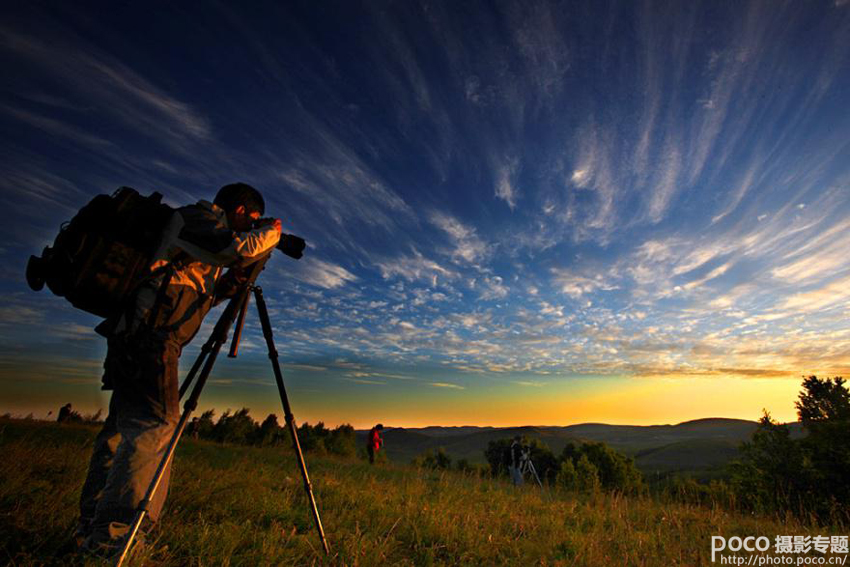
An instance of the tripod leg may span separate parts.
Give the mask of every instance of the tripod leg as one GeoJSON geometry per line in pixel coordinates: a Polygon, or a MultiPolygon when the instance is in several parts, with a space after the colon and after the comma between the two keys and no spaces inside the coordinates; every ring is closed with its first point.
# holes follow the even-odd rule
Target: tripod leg
{"type": "Polygon", "coordinates": [[[531,461],[529,461],[529,463],[530,469],[539,486],[543,489],[543,486],[539,477],[536,471],[536,469],[531,461]]]}
{"type": "Polygon", "coordinates": [[[261,287],[255,287],[254,291],[263,333],[267,344],[268,350],[285,415],[285,419],[292,438],[293,445],[298,461],[304,483],[304,487],[309,499],[315,524],[326,555],[329,555],[329,547],[324,532],[306,466],[298,439],[294,416],[291,410],[282,377],[276,349],[273,340],[273,334],[261,287]]]}
{"type": "Polygon", "coordinates": [[[239,314],[237,319],[230,350],[228,354],[228,358],[236,358],[243,328],[248,305],[250,298],[250,294],[246,294],[243,302],[240,307],[239,314]]]}
{"type": "MultiPolygon", "coordinates": [[[[124,561],[143,521],[147,515],[150,504],[162,480],[164,474],[173,456],[180,438],[193,411],[197,408],[197,404],[200,394],[213,367],[218,354],[222,346],[227,341],[227,334],[236,316],[238,308],[250,290],[247,286],[244,291],[230,302],[217,323],[210,340],[211,346],[207,355],[203,351],[194,365],[198,366],[203,359],[203,368],[190,396],[184,404],[184,410],[166,449],[165,454],[161,460],[144,496],[137,508],[131,528],[116,562],[116,566],[120,567],[124,561]]],[[[185,385],[191,380],[187,377],[185,385]]]]}
{"type": "Polygon", "coordinates": [[[215,336],[214,332],[208,341],[203,345],[199,354],[189,372],[180,387],[178,399],[182,399],[185,394],[191,385],[198,371],[202,366],[213,346],[215,336]]]}

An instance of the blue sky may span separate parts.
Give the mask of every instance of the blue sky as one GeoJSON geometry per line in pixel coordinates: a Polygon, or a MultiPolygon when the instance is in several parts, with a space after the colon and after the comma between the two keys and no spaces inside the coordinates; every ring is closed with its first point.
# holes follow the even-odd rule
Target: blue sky
{"type": "MultiPolygon", "coordinates": [[[[89,412],[105,404],[97,388],[105,344],[90,330],[98,321],[50,294],[30,292],[22,278],[26,259],[52,241],[58,226],[93,196],[127,184],[143,192],[160,191],[173,206],[211,197],[225,183],[244,180],[264,191],[268,209],[310,244],[303,260],[276,257],[262,277],[297,419],[366,426],[377,420],[394,424],[663,423],[710,416],[757,418],[763,408],[790,420],[801,374],[846,375],[850,362],[850,264],[846,258],[850,237],[850,2],[331,2],[102,5],[98,8],[5,6],[0,31],[1,206],[8,212],[0,231],[0,410],[44,413],[68,401],[89,412]]],[[[279,410],[257,320],[250,318],[240,359],[221,361],[201,405],[221,409],[248,406],[256,416],[279,410]]],[[[187,368],[215,319],[215,311],[181,362],[187,368]]]]}

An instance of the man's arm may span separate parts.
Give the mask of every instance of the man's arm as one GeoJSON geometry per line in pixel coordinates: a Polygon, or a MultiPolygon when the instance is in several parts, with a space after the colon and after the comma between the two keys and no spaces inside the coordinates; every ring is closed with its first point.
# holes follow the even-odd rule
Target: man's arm
{"type": "Polygon", "coordinates": [[[197,205],[180,208],[179,212],[184,222],[179,234],[176,244],[192,256],[212,265],[227,266],[250,263],[275,247],[280,239],[280,224],[278,220],[246,232],[233,233],[213,211],[197,205]]]}

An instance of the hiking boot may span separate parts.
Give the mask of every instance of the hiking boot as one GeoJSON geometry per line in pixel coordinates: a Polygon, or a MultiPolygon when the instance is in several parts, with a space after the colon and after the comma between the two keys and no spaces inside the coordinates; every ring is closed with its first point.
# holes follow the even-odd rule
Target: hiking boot
{"type": "MultiPolygon", "coordinates": [[[[130,531],[130,526],[116,522],[112,522],[103,529],[95,529],[84,541],[80,547],[80,552],[85,554],[107,559],[115,559],[120,555],[130,531]]],[[[128,557],[144,549],[145,545],[145,535],[142,530],[138,530],[128,554],[128,557]]]]}
{"type": "Polygon", "coordinates": [[[91,520],[81,518],[78,521],[71,538],[56,550],[55,555],[57,558],[79,553],[86,539],[90,534],[92,530],[92,524],[91,520]]]}

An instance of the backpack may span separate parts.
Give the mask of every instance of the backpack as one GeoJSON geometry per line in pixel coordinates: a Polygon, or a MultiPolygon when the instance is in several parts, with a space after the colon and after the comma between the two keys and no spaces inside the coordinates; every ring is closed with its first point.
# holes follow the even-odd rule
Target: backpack
{"type": "Polygon", "coordinates": [[[175,210],[161,202],[162,195],[156,192],[148,196],[142,196],[132,188],[121,187],[111,195],[102,194],[95,197],[68,222],[63,224],[52,246],[45,247],[41,257],[31,256],[26,269],[27,282],[33,290],[40,291],[46,284],[55,295],[64,297],[75,307],[98,316],[106,318],[120,310],[130,294],[145,277],[151,274],[150,267],[153,256],[160,244],[163,232],[175,210]]]}

